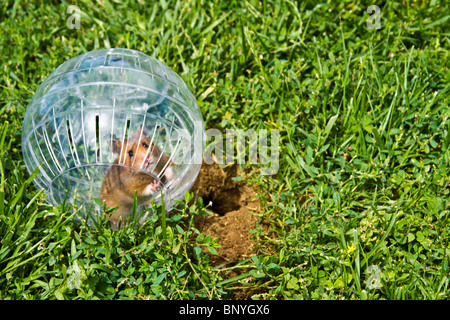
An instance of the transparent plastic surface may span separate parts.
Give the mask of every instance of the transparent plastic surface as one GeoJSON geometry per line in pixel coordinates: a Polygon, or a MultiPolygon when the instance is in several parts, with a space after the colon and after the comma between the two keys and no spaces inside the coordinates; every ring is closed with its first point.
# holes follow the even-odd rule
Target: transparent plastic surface
{"type": "Polygon", "coordinates": [[[154,58],[134,50],[115,48],[88,52],[63,63],[41,84],[27,109],[23,123],[22,148],[25,163],[30,174],[39,166],[40,172],[33,182],[44,190],[50,203],[57,205],[65,200],[84,216],[88,211],[98,214],[102,212],[100,207],[105,201],[110,208],[120,203],[125,209],[134,198],[126,199],[127,195],[137,193],[140,208],[152,202],[159,203],[162,190],[167,211],[172,208],[176,199],[183,199],[185,191],[190,189],[200,169],[204,144],[204,129],[202,117],[195,98],[180,77],[164,64],[154,58]],[[116,199],[109,202],[104,199],[116,199]]]}

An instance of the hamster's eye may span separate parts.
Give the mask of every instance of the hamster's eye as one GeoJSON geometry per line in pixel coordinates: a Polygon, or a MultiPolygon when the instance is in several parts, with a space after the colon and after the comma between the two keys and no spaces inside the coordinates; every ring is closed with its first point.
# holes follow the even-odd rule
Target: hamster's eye
{"type": "Polygon", "coordinates": [[[142,144],[144,148],[148,148],[149,147],[146,143],[142,143],[142,144]]]}
{"type": "Polygon", "coordinates": [[[133,157],[134,153],[133,150],[130,150],[128,153],[130,157],[133,157]]]}

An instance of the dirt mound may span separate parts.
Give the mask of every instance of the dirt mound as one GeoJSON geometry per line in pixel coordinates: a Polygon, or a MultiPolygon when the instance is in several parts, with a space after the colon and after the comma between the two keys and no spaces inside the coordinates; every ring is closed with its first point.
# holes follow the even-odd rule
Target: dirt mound
{"type": "Polygon", "coordinates": [[[197,218],[196,223],[196,227],[205,234],[217,238],[222,247],[218,249],[218,256],[213,256],[212,259],[215,264],[243,259],[251,255],[251,249],[253,245],[253,240],[249,232],[254,229],[258,218],[250,212],[260,212],[261,208],[257,193],[244,181],[236,181],[231,178],[240,177],[239,167],[235,164],[222,168],[218,165],[214,163],[213,165],[204,164],[194,185],[190,191],[198,192],[200,197],[202,197],[205,204],[211,201],[212,205],[209,209],[214,214],[197,218]]]}

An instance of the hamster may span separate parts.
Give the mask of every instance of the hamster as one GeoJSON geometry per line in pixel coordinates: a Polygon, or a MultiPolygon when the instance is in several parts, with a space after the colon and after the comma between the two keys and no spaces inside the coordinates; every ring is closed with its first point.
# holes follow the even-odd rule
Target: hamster
{"type": "Polygon", "coordinates": [[[164,168],[163,182],[172,180],[174,176],[173,165],[170,161],[166,168],[166,165],[170,158],[166,155],[162,154],[158,147],[152,144],[145,129],[144,130],[141,125],[130,139],[122,141],[118,140],[112,140],[112,151],[118,155],[113,164],[106,173],[101,187],[100,198],[102,202],[108,207],[118,207],[117,211],[109,216],[112,227],[116,231],[119,227],[119,219],[124,220],[133,209],[134,197],[136,192],[138,205],[144,204],[151,199],[154,194],[160,190],[161,184],[161,180],[155,178],[151,175],[145,172],[151,169],[153,174],[159,175],[164,168]]]}

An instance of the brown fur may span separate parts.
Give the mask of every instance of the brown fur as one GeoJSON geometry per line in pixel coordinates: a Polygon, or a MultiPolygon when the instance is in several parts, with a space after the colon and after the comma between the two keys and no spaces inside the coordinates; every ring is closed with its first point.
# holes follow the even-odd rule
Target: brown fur
{"type": "MultiPolygon", "coordinates": [[[[119,154],[109,169],[103,181],[101,189],[101,200],[108,207],[119,207],[114,213],[109,216],[113,229],[117,230],[120,218],[124,219],[131,211],[133,207],[134,197],[136,192],[138,205],[143,204],[151,198],[155,192],[159,191],[161,182],[145,172],[145,169],[151,169],[159,158],[162,152],[148,140],[146,131],[140,127],[128,141],[112,140],[112,152],[119,154]]],[[[163,169],[167,162],[169,157],[163,154],[152,173],[159,174],[163,169]]],[[[170,164],[165,171],[162,181],[169,180],[173,178],[172,164],[170,164]]]]}

